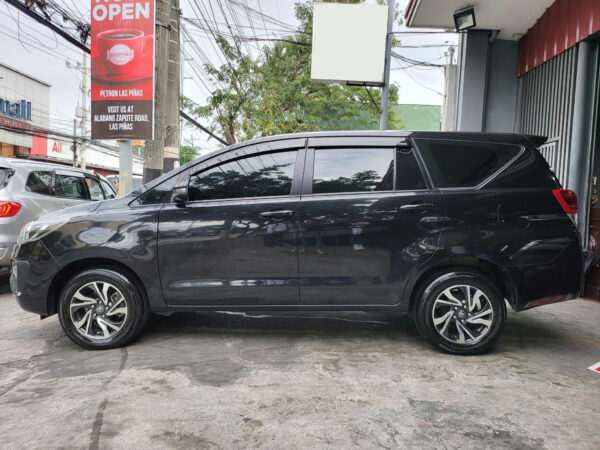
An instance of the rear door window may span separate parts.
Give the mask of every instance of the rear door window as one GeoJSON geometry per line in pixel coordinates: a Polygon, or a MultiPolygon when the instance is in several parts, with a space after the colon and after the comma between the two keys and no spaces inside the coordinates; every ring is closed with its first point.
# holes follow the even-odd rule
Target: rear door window
{"type": "Polygon", "coordinates": [[[54,190],[55,194],[58,197],[81,200],[89,200],[85,179],[84,177],[74,176],[71,175],[55,174],[54,190]]]}
{"type": "Polygon", "coordinates": [[[466,141],[415,139],[416,143],[435,186],[441,188],[474,187],[486,180],[519,154],[521,147],[517,145],[466,141]]]}
{"type": "Polygon", "coordinates": [[[53,172],[49,171],[34,171],[29,174],[26,184],[26,189],[32,192],[45,195],[52,195],[52,180],[53,172]]]}
{"type": "Polygon", "coordinates": [[[317,194],[353,192],[388,191],[393,190],[394,168],[394,148],[338,148],[334,149],[315,149],[314,171],[312,193],[317,194]]]}

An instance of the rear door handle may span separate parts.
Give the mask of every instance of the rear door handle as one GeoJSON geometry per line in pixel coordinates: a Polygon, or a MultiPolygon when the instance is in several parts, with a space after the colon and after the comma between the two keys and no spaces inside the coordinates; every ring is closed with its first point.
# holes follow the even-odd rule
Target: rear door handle
{"type": "Polygon", "coordinates": [[[400,209],[405,211],[408,210],[420,210],[433,209],[437,206],[436,205],[432,203],[418,202],[413,202],[415,203],[406,204],[401,206],[400,209]]]}
{"type": "Polygon", "coordinates": [[[260,213],[260,217],[264,219],[275,218],[289,218],[293,216],[294,215],[294,211],[290,210],[277,210],[275,211],[267,211],[260,213]]]}

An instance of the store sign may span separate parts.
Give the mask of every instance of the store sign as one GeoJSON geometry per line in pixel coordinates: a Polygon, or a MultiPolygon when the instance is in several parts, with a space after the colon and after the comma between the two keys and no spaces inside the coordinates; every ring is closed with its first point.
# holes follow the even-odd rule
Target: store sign
{"type": "Polygon", "coordinates": [[[73,142],[59,140],[48,138],[47,141],[46,152],[46,156],[49,158],[71,162],[72,162],[73,158],[73,152],[72,148],[73,142]]]}
{"type": "Polygon", "coordinates": [[[92,18],[91,27],[92,44],[91,48],[92,92],[92,139],[153,139],[154,105],[154,54],[155,0],[131,0],[126,3],[119,0],[92,0],[91,9],[92,18]]]}
{"type": "Polygon", "coordinates": [[[0,98],[0,114],[1,114],[18,119],[31,120],[31,102],[24,100],[19,101],[21,102],[13,102],[0,98]]]}

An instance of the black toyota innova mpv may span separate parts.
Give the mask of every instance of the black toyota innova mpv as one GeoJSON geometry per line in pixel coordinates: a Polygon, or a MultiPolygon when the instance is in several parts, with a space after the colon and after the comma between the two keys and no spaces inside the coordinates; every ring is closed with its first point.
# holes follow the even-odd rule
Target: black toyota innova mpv
{"type": "Polygon", "coordinates": [[[572,216],[578,210],[574,192],[563,189],[537,148],[546,141],[541,137],[502,133],[384,132],[313,133],[270,137],[233,145],[182,166],[122,198],[86,204],[47,215],[25,226],[13,253],[11,287],[22,308],[45,317],[57,313],[65,333],[76,343],[88,349],[104,349],[127,345],[141,332],[150,312],[226,310],[386,310],[412,313],[421,334],[440,350],[457,354],[478,354],[491,349],[503,330],[508,305],[516,311],[573,298],[579,294],[583,270],[582,246],[572,216]]]}

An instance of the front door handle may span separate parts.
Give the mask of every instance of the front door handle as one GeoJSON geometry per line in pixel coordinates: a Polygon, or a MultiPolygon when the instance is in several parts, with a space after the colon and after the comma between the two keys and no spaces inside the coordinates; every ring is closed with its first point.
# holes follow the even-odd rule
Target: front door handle
{"type": "Polygon", "coordinates": [[[294,215],[294,211],[292,210],[277,210],[273,211],[267,211],[260,213],[260,217],[264,219],[277,218],[281,219],[286,218],[290,218],[294,215]]]}
{"type": "Polygon", "coordinates": [[[400,209],[405,211],[408,210],[420,210],[433,209],[437,206],[436,205],[432,203],[418,202],[413,202],[415,203],[406,204],[401,206],[400,209]]]}

